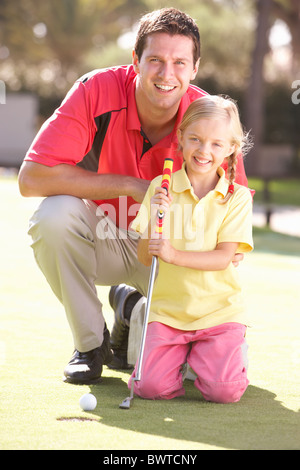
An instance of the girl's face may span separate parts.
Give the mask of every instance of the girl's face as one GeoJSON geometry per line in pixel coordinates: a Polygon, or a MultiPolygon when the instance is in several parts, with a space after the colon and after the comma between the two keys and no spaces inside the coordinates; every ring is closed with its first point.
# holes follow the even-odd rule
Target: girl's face
{"type": "Polygon", "coordinates": [[[201,118],[191,124],[183,131],[178,130],[178,139],[183,151],[183,157],[186,163],[186,168],[189,178],[193,176],[207,175],[215,175],[217,169],[223,162],[225,158],[233,153],[235,146],[231,144],[231,134],[228,121],[222,118],[214,119],[201,118]]]}

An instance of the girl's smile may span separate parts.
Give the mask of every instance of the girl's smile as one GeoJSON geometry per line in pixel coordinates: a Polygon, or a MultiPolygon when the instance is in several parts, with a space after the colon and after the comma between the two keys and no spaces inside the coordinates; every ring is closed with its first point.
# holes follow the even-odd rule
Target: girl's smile
{"type": "Polygon", "coordinates": [[[201,182],[205,182],[205,186],[215,184],[218,167],[222,164],[225,158],[229,156],[233,152],[234,148],[229,139],[230,134],[228,119],[212,119],[202,118],[192,123],[183,131],[178,131],[178,136],[179,142],[182,148],[183,156],[186,163],[186,170],[189,178],[193,186],[201,182]]]}

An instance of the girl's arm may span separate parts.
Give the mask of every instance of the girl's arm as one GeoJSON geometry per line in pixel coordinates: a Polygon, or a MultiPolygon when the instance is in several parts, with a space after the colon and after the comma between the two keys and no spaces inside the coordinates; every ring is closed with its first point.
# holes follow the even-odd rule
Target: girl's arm
{"type": "Polygon", "coordinates": [[[201,252],[183,251],[175,249],[170,243],[169,240],[163,239],[150,239],[148,245],[148,256],[150,256],[150,261],[152,256],[157,256],[167,263],[168,263],[183,267],[206,271],[225,270],[231,262],[238,246],[238,243],[234,242],[223,242],[218,244],[215,249],[211,251],[201,252]]]}

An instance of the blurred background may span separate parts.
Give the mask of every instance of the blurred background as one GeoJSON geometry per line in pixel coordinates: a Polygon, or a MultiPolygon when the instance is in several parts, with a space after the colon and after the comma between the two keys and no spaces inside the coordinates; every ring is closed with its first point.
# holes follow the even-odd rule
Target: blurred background
{"type": "Polygon", "coordinates": [[[199,73],[194,83],[212,94],[218,93],[227,94],[238,101],[243,123],[254,137],[254,148],[244,160],[250,186],[256,190],[255,198],[257,223],[269,224],[278,204],[292,207],[294,220],[289,222],[292,227],[291,234],[300,236],[300,150],[300,0],[179,0],[167,1],[145,0],[50,0],[43,2],[36,0],[0,0],[0,165],[6,174],[8,168],[18,169],[33,138],[44,120],[52,114],[76,79],[92,69],[130,63],[138,20],[147,11],[167,6],[172,6],[184,10],[196,20],[200,30],[202,49],[199,73]]]}

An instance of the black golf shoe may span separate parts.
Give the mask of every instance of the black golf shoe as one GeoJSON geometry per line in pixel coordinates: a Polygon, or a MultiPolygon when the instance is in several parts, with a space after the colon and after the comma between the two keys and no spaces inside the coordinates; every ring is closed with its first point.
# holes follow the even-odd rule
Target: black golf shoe
{"type": "Polygon", "coordinates": [[[115,319],[110,338],[110,342],[113,353],[113,358],[111,362],[107,364],[110,369],[132,369],[134,365],[128,364],[127,359],[128,338],[131,313],[134,306],[142,296],[140,293],[133,288],[124,284],[121,284],[116,286],[112,286],[109,293],[109,302],[115,314],[115,319]]]}
{"type": "Polygon", "coordinates": [[[98,383],[101,381],[101,377],[103,366],[111,362],[113,358],[112,352],[110,348],[110,335],[108,330],[105,325],[104,334],[104,339],[101,346],[86,352],[81,352],[75,349],[75,350],[69,362],[64,371],[65,381],[74,384],[87,384],[98,383]]]}

